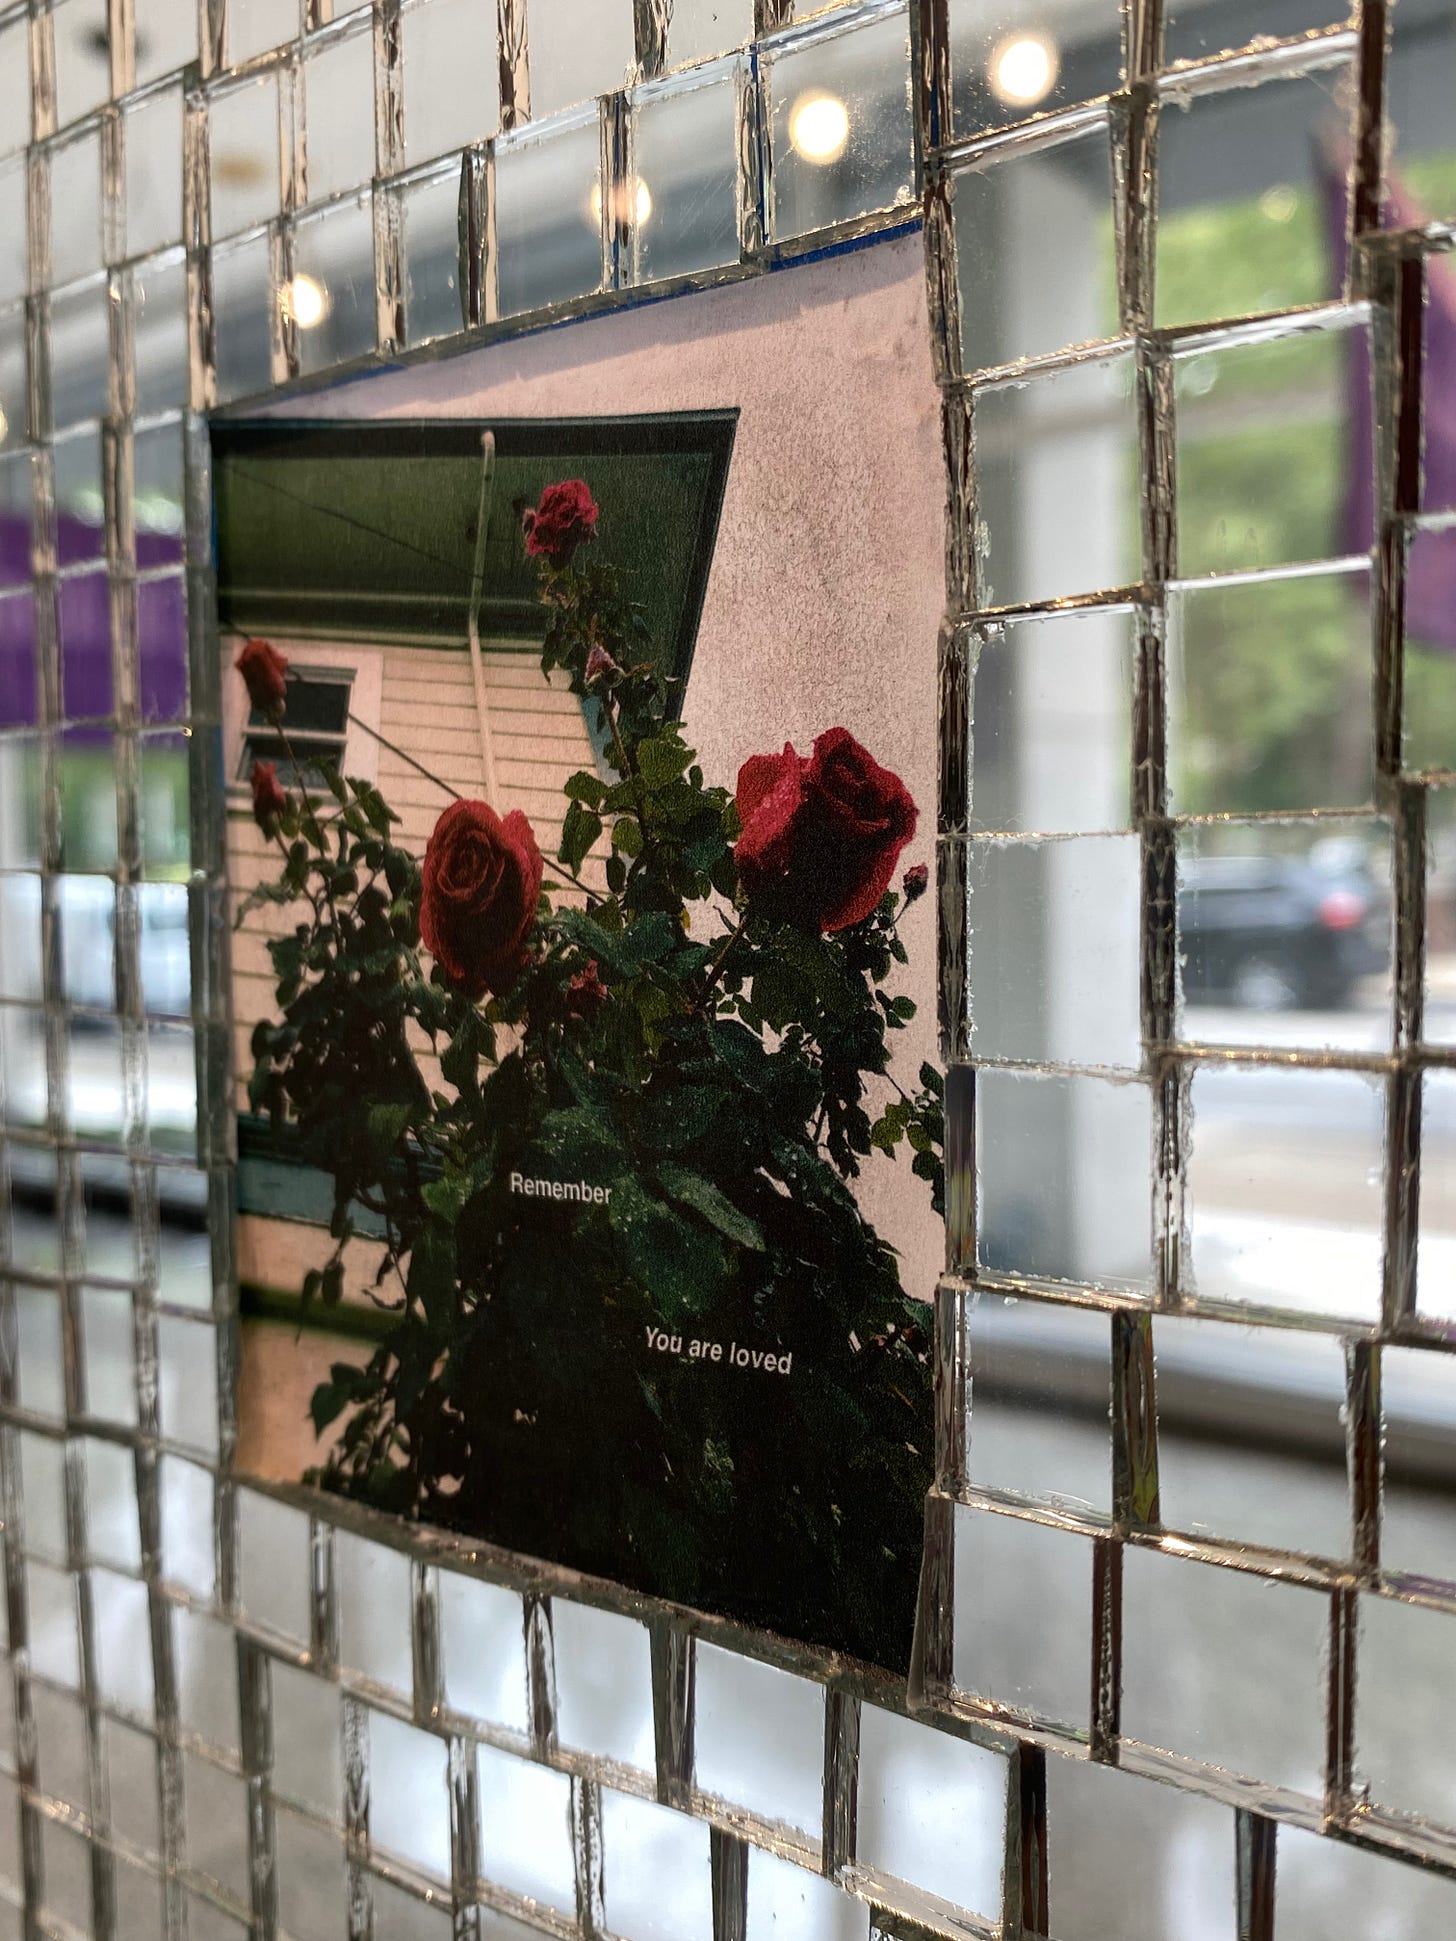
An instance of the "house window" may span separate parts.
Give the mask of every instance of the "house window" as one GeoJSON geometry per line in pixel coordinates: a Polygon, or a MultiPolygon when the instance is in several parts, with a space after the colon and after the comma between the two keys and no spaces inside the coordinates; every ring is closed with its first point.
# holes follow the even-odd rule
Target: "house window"
{"type": "Polygon", "coordinates": [[[255,760],[274,761],[286,786],[300,781],[311,790],[325,788],[325,766],[343,767],[355,669],[345,667],[295,666],[290,669],[285,720],[281,730],[254,708],[244,732],[239,769],[239,779],[248,780],[255,760]]]}

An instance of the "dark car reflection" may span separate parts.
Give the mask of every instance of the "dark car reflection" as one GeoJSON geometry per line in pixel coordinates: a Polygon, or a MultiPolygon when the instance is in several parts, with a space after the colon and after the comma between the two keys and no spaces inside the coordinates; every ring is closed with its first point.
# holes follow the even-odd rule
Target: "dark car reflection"
{"type": "Polygon", "coordinates": [[[1184,992],[1190,1000],[1211,999],[1259,1010],[1343,1008],[1356,1000],[1361,980],[1388,969],[1391,945],[1391,899],[1354,846],[1339,842],[1303,858],[1263,855],[1198,857],[1185,862],[1180,874],[1178,909],[1184,992]]]}

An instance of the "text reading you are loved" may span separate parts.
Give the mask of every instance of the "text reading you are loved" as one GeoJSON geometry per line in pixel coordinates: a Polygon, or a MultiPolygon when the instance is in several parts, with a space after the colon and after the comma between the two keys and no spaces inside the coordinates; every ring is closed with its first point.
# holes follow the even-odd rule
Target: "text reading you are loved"
{"type": "Polygon", "coordinates": [[[645,1329],[649,1351],[706,1363],[718,1364],[726,1362],[730,1366],[776,1373],[786,1376],[791,1373],[792,1351],[781,1354],[745,1347],[731,1341],[725,1346],[720,1340],[690,1339],[684,1347],[684,1337],[649,1326],[645,1329]]]}

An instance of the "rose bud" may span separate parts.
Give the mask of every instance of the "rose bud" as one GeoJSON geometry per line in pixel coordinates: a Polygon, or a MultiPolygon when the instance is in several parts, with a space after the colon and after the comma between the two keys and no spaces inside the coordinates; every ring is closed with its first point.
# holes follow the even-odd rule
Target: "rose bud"
{"type": "Polygon", "coordinates": [[[588,1022],[597,1015],[608,995],[607,987],[602,982],[596,960],[590,960],[584,969],[578,972],[568,983],[566,995],[567,1010],[573,1016],[588,1022]]]}
{"type": "Polygon", "coordinates": [[[429,839],[422,867],[421,939],[447,977],[474,999],[489,991],[502,995],[512,987],[527,961],[527,940],[534,926],[543,873],[543,859],[528,820],[519,809],[502,818],[483,801],[457,800],[442,813],[429,839]]]}
{"type": "Polygon", "coordinates": [[[236,670],[242,675],[252,706],[265,715],[282,714],[284,706],[289,659],[264,639],[250,639],[244,645],[235,662],[236,670]]]}
{"type": "Polygon", "coordinates": [[[740,882],[748,900],[783,920],[810,925],[828,934],[861,922],[873,912],[887,889],[902,851],[914,835],[918,814],[913,800],[899,777],[879,765],[844,727],[835,727],[816,738],[810,757],[802,757],[787,743],[781,755],[752,756],[740,769],[735,797],[742,830],[735,849],[740,882]]]}
{"type": "Polygon", "coordinates": [[[589,653],[585,667],[584,679],[587,685],[600,678],[609,676],[620,671],[618,664],[607,650],[599,644],[594,644],[589,653]]]}
{"type": "Polygon", "coordinates": [[[288,795],[278,781],[275,763],[255,759],[251,775],[253,817],[265,833],[271,834],[274,822],[288,808],[288,795]]]}
{"type": "Polygon", "coordinates": [[[578,546],[591,540],[600,511],[585,481],[575,479],[555,483],[546,487],[536,508],[525,511],[522,520],[526,551],[529,556],[543,558],[556,568],[564,567],[578,546]]]}
{"type": "Polygon", "coordinates": [[[915,901],[926,892],[929,882],[929,866],[923,863],[911,867],[904,873],[901,886],[904,899],[907,904],[915,901]]]}

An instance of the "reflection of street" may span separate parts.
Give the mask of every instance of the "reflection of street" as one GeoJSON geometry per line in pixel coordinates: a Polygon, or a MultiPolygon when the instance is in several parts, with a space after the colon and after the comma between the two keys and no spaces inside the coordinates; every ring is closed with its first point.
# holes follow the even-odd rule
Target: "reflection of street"
{"type": "MultiPolygon", "coordinates": [[[[1195,1078],[1191,1181],[1194,1269],[1198,1291],[1207,1297],[1284,1306],[1374,1322],[1380,1301],[1385,1085],[1379,1074],[1258,1065],[1227,1071],[1205,1067],[1195,1078]]],[[[1328,1011],[1253,1011],[1213,1005],[1187,1007],[1184,1033],[1196,1041],[1227,1046],[1256,1041],[1268,1048],[1379,1056],[1390,1049],[1392,1024],[1388,994],[1365,986],[1351,1007],[1328,1011]]],[[[1420,1270],[1425,1286],[1452,1285],[1456,1265],[1456,1096],[1447,1088],[1428,1091],[1423,1119],[1420,1270]]],[[[1440,993],[1429,1006],[1428,1033],[1444,1038],[1456,1029],[1456,995],[1440,993]]]]}

